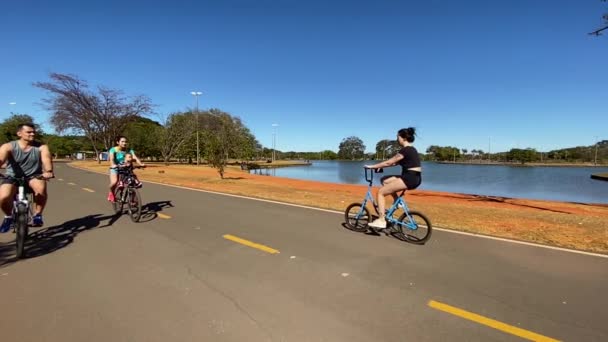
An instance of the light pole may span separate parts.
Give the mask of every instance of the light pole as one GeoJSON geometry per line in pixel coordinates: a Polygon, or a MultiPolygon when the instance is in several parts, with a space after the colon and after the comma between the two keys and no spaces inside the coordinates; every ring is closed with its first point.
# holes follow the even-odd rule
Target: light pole
{"type": "Polygon", "coordinates": [[[489,137],[488,140],[488,163],[490,163],[491,159],[491,137],[489,137]]]}
{"type": "Polygon", "coordinates": [[[595,147],[595,152],[594,165],[597,166],[597,162],[598,146],[598,138],[596,135],[595,140],[596,140],[595,147]]]}
{"type": "Polygon", "coordinates": [[[273,130],[273,139],[272,143],[273,147],[272,158],[272,162],[274,162],[276,158],[275,152],[276,150],[276,128],[280,125],[276,123],[274,123],[272,124],[273,130]]]}
{"type": "Polygon", "coordinates": [[[196,163],[197,167],[199,165],[200,157],[199,133],[199,109],[198,105],[199,97],[203,93],[199,91],[192,91],[191,94],[195,97],[196,101],[196,145],[197,150],[196,155],[196,163]]]}

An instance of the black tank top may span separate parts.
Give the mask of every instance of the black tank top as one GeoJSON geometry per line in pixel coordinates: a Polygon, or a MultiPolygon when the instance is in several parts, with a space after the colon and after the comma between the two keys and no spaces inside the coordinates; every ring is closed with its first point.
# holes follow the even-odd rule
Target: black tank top
{"type": "Polygon", "coordinates": [[[419,155],[416,149],[412,146],[407,146],[402,148],[398,153],[405,157],[398,162],[402,167],[402,174],[406,173],[410,168],[421,167],[420,159],[419,155]]]}

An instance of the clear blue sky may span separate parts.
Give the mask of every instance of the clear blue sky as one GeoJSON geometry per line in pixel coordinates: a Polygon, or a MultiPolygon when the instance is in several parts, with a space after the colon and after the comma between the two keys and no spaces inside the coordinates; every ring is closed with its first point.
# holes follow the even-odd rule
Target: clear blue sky
{"type": "Polygon", "coordinates": [[[353,135],[360,137],[371,152],[379,139],[394,138],[399,127],[416,126],[420,132],[416,145],[423,152],[430,144],[487,150],[490,137],[492,152],[527,146],[542,150],[592,144],[596,138],[608,139],[607,91],[608,87],[608,36],[594,37],[585,34],[600,26],[602,14],[608,9],[600,0],[581,0],[345,1],[290,0],[162,1],[39,1],[2,1],[0,8],[0,119],[6,118],[9,112],[30,113],[48,129],[48,114],[38,104],[45,93],[31,86],[32,82],[46,80],[49,72],[74,73],[93,84],[121,88],[129,94],[145,93],[158,105],[157,112],[162,115],[195,105],[190,90],[201,90],[200,108],[216,107],[241,117],[263,145],[272,146],[272,123],[279,123],[277,146],[278,150],[317,151],[325,149],[337,150],[341,139],[353,135]]]}

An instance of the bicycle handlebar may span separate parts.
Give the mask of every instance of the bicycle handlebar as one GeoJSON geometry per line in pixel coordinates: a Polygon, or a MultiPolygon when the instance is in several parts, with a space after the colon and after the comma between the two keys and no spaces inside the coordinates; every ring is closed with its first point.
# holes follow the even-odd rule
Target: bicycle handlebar
{"type": "Polygon", "coordinates": [[[138,165],[133,165],[129,166],[123,165],[118,165],[114,167],[110,167],[110,169],[114,169],[115,170],[131,168],[138,169],[142,169],[148,167],[145,165],[142,166],[138,165]]]}
{"type": "Polygon", "coordinates": [[[374,173],[383,173],[383,168],[372,169],[364,167],[365,173],[365,177],[367,182],[371,185],[372,185],[373,181],[373,177],[374,173]]]}

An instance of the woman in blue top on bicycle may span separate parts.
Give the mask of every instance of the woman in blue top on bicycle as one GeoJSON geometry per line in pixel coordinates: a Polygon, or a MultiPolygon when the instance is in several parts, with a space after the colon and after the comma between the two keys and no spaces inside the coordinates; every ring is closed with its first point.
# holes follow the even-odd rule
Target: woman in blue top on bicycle
{"type": "Polygon", "coordinates": [[[115,202],[114,193],[118,180],[118,172],[116,168],[120,165],[124,163],[127,154],[131,155],[138,165],[143,166],[144,165],[135,154],[133,150],[127,147],[128,142],[126,137],[120,136],[117,140],[117,146],[113,147],[109,150],[109,158],[111,166],[110,169],[110,190],[108,196],[108,201],[115,202]]]}
{"type": "Polygon", "coordinates": [[[365,165],[365,168],[372,169],[377,169],[399,165],[403,168],[400,175],[396,175],[386,176],[381,179],[382,186],[378,191],[377,197],[379,214],[379,218],[369,223],[370,227],[382,229],[386,228],[385,211],[385,196],[391,194],[395,200],[397,198],[396,192],[407,189],[411,190],[417,188],[421,183],[421,165],[419,156],[417,151],[412,145],[416,136],[415,128],[411,127],[400,129],[397,134],[397,140],[399,145],[403,146],[397,154],[388,160],[372,165],[365,165]]]}

